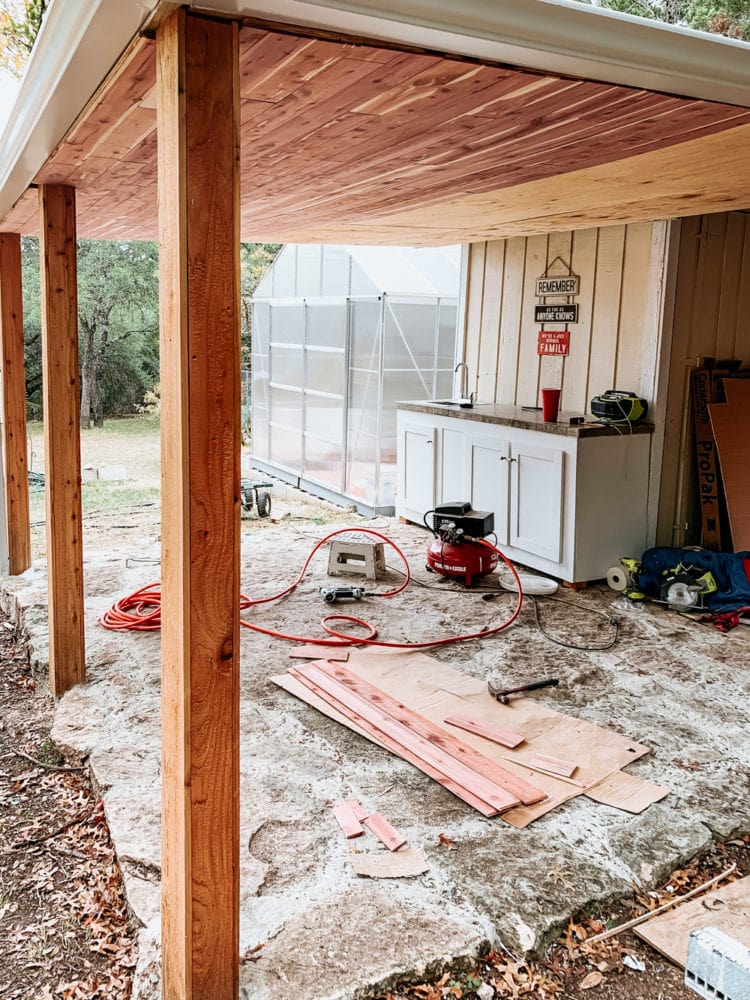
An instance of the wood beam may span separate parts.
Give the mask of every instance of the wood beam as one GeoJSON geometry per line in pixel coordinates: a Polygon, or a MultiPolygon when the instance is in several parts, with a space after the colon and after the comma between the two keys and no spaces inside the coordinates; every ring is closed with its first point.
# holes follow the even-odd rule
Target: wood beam
{"type": "Polygon", "coordinates": [[[2,353],[3,446],[5,467],[5,491],[8,544],[8,570],[11,576],[21,573],[31,565],[26,415],[26,402],[21,255],[20,235],[16,233],[0,233],[0,349],[2,353]]]}
{"type": "Polygon", "coordinates": [[[50,689],[56,698],[85,678],[80,437],[80,401],[78,339],[76,221],[75,188],[63,185],[41,185],[39,190],[42,344],[49,641],[50,689]]]}
{"type": "Polygon", "coordinates": [[[162,963],[164,1000],[237,1000],[239,972],[239,478],[240,471],[239,188],[238,24],[195,15],[181,8],[157,29],[157,85],[160,258],[162,485],[162,783],[162,963]]]}

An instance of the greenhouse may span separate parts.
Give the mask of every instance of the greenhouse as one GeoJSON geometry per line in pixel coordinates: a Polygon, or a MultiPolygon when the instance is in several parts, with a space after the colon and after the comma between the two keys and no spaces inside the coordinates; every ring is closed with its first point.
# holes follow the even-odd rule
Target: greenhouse
{"type": "Polygon", "coordinates": [[[452,394],[454,372],[461,247],[430,248],[288,245],[283,248],[256,291],[253,302],[252,331],[252,462],[256,467],[329,499],[353,501],[362,512],[393,513],[396,475],[396,401],[437,398],[452,394]]]}

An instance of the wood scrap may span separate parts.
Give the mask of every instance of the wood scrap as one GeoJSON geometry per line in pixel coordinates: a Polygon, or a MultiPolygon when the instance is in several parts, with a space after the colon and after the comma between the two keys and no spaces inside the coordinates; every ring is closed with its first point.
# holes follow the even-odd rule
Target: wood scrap
{"type": "Polygon", "coordinates": [[[360,728],[373,733],[379,741],[396,754],[405,758],[466,801],[465,792],[471,796],[473,805],[486,815],[491,816],[520,804],[520,800],[503,789],[484,779],[469,768],[445,754],[437,747],[369,704],[319,669],[320,665],[307,664],[303,667],[291,667],[290,672],[317,694],[329,700],[337,710],[354,718],[360,728]]]}
{"type": "MultiPolygon", "coordinates": [[[[747,461],[747,440],[750,429],[750,397],[739,393],[732,402],[709,404],[708,409],[719,459],[732,537],[733,551],[738,552],[750,549],[750,465],[747,461]]],[[[725,391],[730,384],[725,380],[725,391]]]]}
{"type": "Polygon", "coordinates": [[[585,940],[587,944],[592,944],[609,938],[639,925],[651,919],[661,913],[704,892],[709,888],[730,876],[737,868],[737,864],[732,864],[729,868],[713,878],[703,883],[689,892],[670,901],[650,911],[585,940]]]}
{"type": "Polygon", "coordinates": [[[364,825],[392,852],[396,851],[407,843],[406,838],[398,831],[379,813],[373,813],[364,821],[364,825]]]}
{"type": "Polygon", "coordinates": [[[571,761],[543,754],[537,754],[531,759],[530,763],[535,765],[541,770],[545,770],[550,773],[569,778],[571,778],[577,768],[577,764],[571,761]]]}
{"type": "Polygon", "coordinates": [[[505,790],[526,806],[545,800],[546,793],[518,777],[419,714],[366,681],[345,667],[334,664],[323,664],[320,669],[361,698],[397,721],[402,727],[419,735],[459,763],[466,765],[478,775],[505,790]]]}
{"type": "Polygon", "coordinates": [[[368,817],[369,813],[357,800],[351,799],[353,800],[347,800],[345,803],[351,810],[357,820],[361,823],[368,817]]]}
{"type": "Polygon", "coordinates": [[[654,803],[660,801],[669,794],[669,789],[625,772],[616,772],[585,791],[584,795],[593,800],[638,815],[654,803]]]}
{"type": "Polygon", "coordinates": [[[636,934],[672,961],[684,967],[686,961],[690,933],[709,924],[750,948],[750,875],[723,886],[645,922],[635,930],[636,934]]]}
{"type": "Polygon", "coordinates": [[[517,733],[484,723],[456,713],[443,719],[445,723],[506,747],[512,749],[524,742],[524,737],[517,733]]]}
{"type": "MultiPolygon", "coordinates": [[[[302,692],[308,688],[311,696],[331,710],[339,720],[351,725],[356,731],[415,766],[455,795],[489,818],[498,815],[498,809],[490,805],[457,782],[398,742],[382,732],[366,720],[359,717],[326,693],[317,689],[315,683],[308,678],[303,681],[291,673],[291,679],[297,680],[302,691],[293,691],[299,697],[303,697],[302,692]]],[[[283,678],[279,678],[278,682],[283,682],[283,678]]]]}
{"type": "Polygon", "coordinates": [[[380,850],[376,852],[360,852],[352,850],[349,855],[351,865],[356,874],[372,878],[403,878],[416,877],[428,871],[429,867],[423,854],[418,848],[407,847],[395,852],[387,852],[380,850]]]}
{"type": "Polygon", "coordinates": [[[317,660],[322,659],[326,659],[334,661],[346,662],[349,658],[349,652],[348,648],[340,649],[333,646],[327,647],[319,645],[309,644],[293,647],[288,654],[290,658],[297,658],[317,660]]]}
{"type": "Polygon", "coordinates": [[[333,807],[333,813],[339,824],[345,836],[349,839],[360,836],[364,834],[364,829],[349,803],[341,803],[333,807]]]}
{"type": "Polygon", "coordinates": [[[586,783],[581,781],[566,777],[533,763],[529,760],[507,756],[504,759],[515,764],[546,775],[562,782],[582,789],[586,787],[586,783]]]}

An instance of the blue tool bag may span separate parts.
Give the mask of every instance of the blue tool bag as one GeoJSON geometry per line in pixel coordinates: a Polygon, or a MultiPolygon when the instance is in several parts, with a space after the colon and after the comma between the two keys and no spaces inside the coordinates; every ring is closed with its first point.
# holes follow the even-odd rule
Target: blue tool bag
{"type": "Polygon", "coordinates": [[[664,576],[675,570],[678,566],[712,573],[717,586],[716,591],[703,595],[703,606],[710,611],[732,611],[750,605],[750,552],[727,553],[662,546],[649,549],[641,556],[638,577],[641,590],[649,596],[658,597],[664,576]]]}

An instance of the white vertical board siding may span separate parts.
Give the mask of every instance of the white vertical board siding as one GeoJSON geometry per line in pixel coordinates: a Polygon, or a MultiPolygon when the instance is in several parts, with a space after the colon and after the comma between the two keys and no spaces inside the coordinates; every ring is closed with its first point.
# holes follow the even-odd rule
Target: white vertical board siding
{"type": "Polygon", "coordinates": [[[656,539],[661,543],[680,545],[699,541],[700,516],[695,475],[694,441],[689,392],[689,374],[701,358],[734,359],[750,364],[750,329],[747,319],[750,308],[750,215],[743,213],[723,213],[682,219],[677,249],[676,282],[671,339],[671,353],[665,413],[665,443],[661,474],[661,495],[656,539]]]}
{"type": "MultiPolygon", "coordinates": [[[[562,388],[561,407],[569,411],[587,412],[591,397],[613,387],[643,392],[648,398],[655,384],[654,372],[643,365],[646,356],[653,360],[653,351],[646,348],[650,340],[659,334],[654,285],[661,273],[663,242],[654,235],[666,231],[666,223],[657,222],[557,233],[472,244],[470,250],[467,320],[465,334],[465,356],[476,384],[478,402],[518,405],[539,405],[540,387],[562,388]],[[580,276],[580,294],[573,299],[579,305],[579,322],[570,325],[570,354],[566,357],[537,356],[537,335],[542,326],[534,321],[535,304],[564,304],[565,298],[536,299],[535,280],[546,273],[555,276],[567,273],[559,258],[580,276]]],[[[546,324],[545,329],[562,329],[561,324],[546,324]]]]}

